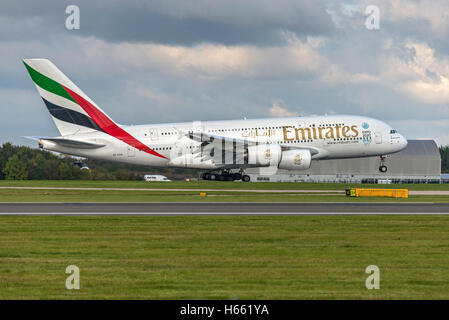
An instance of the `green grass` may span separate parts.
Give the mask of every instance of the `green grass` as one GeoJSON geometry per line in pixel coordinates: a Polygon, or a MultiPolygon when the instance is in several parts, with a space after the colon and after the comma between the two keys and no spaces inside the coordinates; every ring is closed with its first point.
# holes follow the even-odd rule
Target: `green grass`
{"type": "Polygon", "coordinates": [[[231,298],[248,299],[449,299],[449,216],[423,216],[180,216],[176,217],[60,216],[0,216],[0,299],[227,299],[231,298]],[[78,265],[81,273],[81,289],[69,291],[65,287],[65,268],[72,264],[78,265]],[[372,263],[380,268],[380,290],[366,290],[364,269],[372,263]]]}
{"type": "Polygon", "coordinates": [[[114,190],[81,190],[23,189],[0,189],[0,203],[3,202],[449,202],[449,196],[445,195],[412,195],[407,199],[400,199],[380,197],[346,197],[343,193],[337,194],[328,194],[312,193],[302,194],[285,192],[281,193],[248,192],[208,191],[206,197],[200,196],[200,191],[136,191],[114,190]]]}
{"type": "Polygon", "coordinates": [[[38,180],[14,181],[0,180],[0,187],[5,186],[51,187],[98,187],[121,188],[169,188],[220,189],[244,189],[248,190],[255,189],[278,190],[343,190],[350,187],[387,188],[406,188],[410,190],[449,190],[449,184],[402,184],[392,185],[364,184],[316,183],[296,183],[284,182],[280,183],[272,182],[253,182],[249,183],[235,182],[222,182],[202,181],[182,182],[184,181],[166,182],[125,181],[104,181],[80,180],[76,181],[72,180],[38,180]]]}

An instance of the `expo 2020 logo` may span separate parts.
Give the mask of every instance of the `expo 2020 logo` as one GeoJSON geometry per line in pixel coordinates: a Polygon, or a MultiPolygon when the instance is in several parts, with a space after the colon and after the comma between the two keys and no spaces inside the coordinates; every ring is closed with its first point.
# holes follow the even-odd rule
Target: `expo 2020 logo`
{"type": "Polygon", "coordinates": [[[369,128],[369,124],[365,122],[362,123],[362,128],[366,130],[367,129],[369,128]]]}

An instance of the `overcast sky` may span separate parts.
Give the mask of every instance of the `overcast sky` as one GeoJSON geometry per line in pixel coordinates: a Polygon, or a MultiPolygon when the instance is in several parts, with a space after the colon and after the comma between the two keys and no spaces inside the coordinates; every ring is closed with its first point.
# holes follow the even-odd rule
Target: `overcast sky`
{"type": "Polygon", "coordinates": [[[22,58],[49,58],[117,123],[129,124],[271,117],[294,115],[329,114],[355,114],[379,118],[394,126],[409,139],[430,138],[441,144],[449,144],[449,0],[410,1],[396,0],[388,1],[246,0],[220,0],[102,1],[2,0],[0,4],[0,98],[2,110],[0,140],[20,144],[35,145],[20,137],[29,135],[56,136],[58,132],[22,63],[22,58]],[[80,30],[66,29],[66,6],[76,4],[80,10],[80,30]],[[379,30],[370,30],[365,26],[367,5],[376,5],[380,10],[379,30]]]}

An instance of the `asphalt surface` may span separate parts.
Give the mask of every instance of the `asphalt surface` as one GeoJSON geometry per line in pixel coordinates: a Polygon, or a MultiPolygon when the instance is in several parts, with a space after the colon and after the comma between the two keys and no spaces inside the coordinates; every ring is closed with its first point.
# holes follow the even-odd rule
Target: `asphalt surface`
{"type": "Polygon", "coordinates": [[[0,214],[26,214],[49,215],[65,214],[82,215],[86,214],[91,215],[101,214],[136,215],[142,214],[153,215],[162,215],[229,214],[279,214],[283,215],[294,214],[396,214],[449,214],[449,203],[337,203],[332,203],[0,203],[0,214]]]}
{"type": "MultiPolygon", "coordinates": [[[[312,190],[304,190],[300,189],[286,190],[256,189],[218,189],[196,188],[115,188],[93,187],[33,187],[11,186],[0,186],[0,189],[36,190],[76,190],[99,191],[152,191],[175,192],[185,191],[204,192],[235,192],[258,193],[305,193],[328,194],[339,194],[344,195],[346,190],[326,190],[322,189],[312,190]]],[[[449,190],[409,190],[409,195],[449,195],[449,190]]]]}

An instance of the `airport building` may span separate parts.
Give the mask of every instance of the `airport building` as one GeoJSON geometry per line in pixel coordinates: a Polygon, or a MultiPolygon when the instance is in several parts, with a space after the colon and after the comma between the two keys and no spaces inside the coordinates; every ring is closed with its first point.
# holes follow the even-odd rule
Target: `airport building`
{"type": "Polygon", "coordinates": [[[432,140],[409,140],[407,148],[398,153],[392,154],[387,156],[384,163],[387,167],[387,172],[383,173],[378,170],[381,163],[380,157],[373,157],[349,159],[325,160],[312,161],[311,167],[307,170],[296,171],[278,170],[275,175],[265,175],[257,168],[246,170],[247,174],[251,177],[251,181],[290,182],[330,182],[353,183],[440,183],[441,177],[441,158],[437,144],[432,140]]]}

